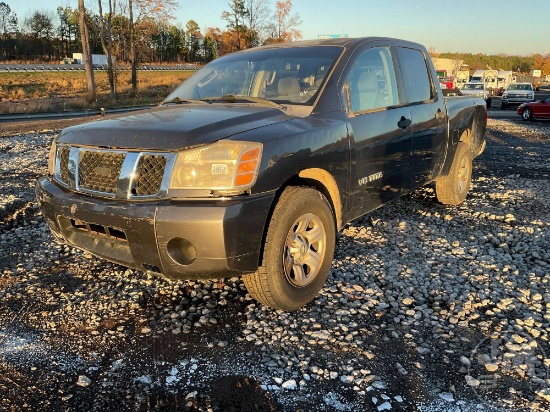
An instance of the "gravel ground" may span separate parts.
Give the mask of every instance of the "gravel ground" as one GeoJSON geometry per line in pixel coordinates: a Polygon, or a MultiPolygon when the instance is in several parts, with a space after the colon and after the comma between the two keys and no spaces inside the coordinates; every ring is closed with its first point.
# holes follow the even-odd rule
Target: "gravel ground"
{"type": "Polygon", "coordinates": [[[448,208],[436,204],[432,187],[420,189],[351,224],[341,234],[327,284],[316,300],[292,314],[267,309],[251,300],[239,278],[210,282],[172,282],[105,262],[70,247],[55,244],[33,198],[35,178],[46,173],[46,157],[54,132],[37,132],[0,137],[0,404],[4,410],[68,410],[359,411],[411,410],[426,411],[549,410],[550,292],[550,220],[550,122],[524,123],[514,112],[490,111],[487,150],[476,160],[470,197],[460,206],[448,208]]]}

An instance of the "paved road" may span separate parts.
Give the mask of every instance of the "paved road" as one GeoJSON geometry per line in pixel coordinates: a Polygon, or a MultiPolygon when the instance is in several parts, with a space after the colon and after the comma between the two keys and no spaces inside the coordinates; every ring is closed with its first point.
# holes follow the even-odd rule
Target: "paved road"
{"type": "MultiPolygon", "coordinates": [[[[0,72],[22,73],[37,72],[56,72],[79,71],[84,71],[84,64],[70,64],[72,65],[64,64],[0,64],[0,72]]],[[[138,70],[169,71],[194,71],[198,69],[198,67],[193,65],[178,65],[168,66],[148,65],[140,66],[138,70]]],[[[102,70],[106,69],[103,66],[95,68],[95,70],[102,70]]],[[[129,70],[129,67],[123,67],[118,70],[129,70]]]]}

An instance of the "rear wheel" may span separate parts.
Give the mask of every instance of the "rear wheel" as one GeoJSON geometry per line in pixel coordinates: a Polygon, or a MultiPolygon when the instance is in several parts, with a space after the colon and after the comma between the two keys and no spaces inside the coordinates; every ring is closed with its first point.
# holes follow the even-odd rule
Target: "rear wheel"
{"type": "Polygon", "coordinates": [[[245,286],[254,299],[263,304],[280,310],[293,311],[305,305],[315,297],[324,284],[331,266],[335,243],[335,226],[332,209],[326,197],[314,188],[291,186],[284,190],[275,208],[268,228],[261,265],[256,273],[243,276],[245,286]]]}
{"type": "Polygon", "coordinates": [[[449,175],[436,180],[436,192],[437,198],[442,204],[455,205],[462,203],[465,199],[469,190],[470,186],[472,170],[472,154],[469,145],[463,142],[459,142],[455,154],[449,175]]]}
{"type": "Polygon", "coordinates": [[[523,120],[531,120],[533,119],[532,110],[529,108],[531,107],[524,107],[522,114],[522,115],[523,120]]]}

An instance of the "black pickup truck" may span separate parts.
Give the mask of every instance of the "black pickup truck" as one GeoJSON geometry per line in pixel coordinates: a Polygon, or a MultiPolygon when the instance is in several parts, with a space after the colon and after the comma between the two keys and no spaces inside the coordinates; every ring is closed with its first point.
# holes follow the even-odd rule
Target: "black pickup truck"
{"type": "Polygon", "coordinates": [[[434,181],[438,201],[454,205],[464,201],[470,186],[472,159],[484,150],[487,113],[483,99],[464,97],[443,97],[429,54],[421,45],[401,40],[374,38],[317,40],[265,46],[221,57],[191,76],[156,108],[64,129],[52,144],[49,161],[49,175],[38,180],[35,191],[44,216],[57,239],[119,264],[176,279],[206,279],[241,275],[249,293],[259,302],[278,309],[295,310],[313,299],[322,287],[330,269],[337,233],[350,221],[418,187],[434,181]]]}

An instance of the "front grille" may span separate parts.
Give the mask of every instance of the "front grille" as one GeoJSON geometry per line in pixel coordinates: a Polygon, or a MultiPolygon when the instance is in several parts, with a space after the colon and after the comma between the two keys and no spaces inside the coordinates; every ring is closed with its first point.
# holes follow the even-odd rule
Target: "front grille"
{"type": "Polygon", "coordinates": [[[130,152],[114,150],[101,150],[66,146],[60,145],[57,151],[55,178],[62,184],[77,191],[93,193],[102,196],[113,198],[161,198],[167,196],[168,179],[175,159],[175,153],[130,152]]]}
{"type": "Polygon", "coordinates": [[[70,148],[66,147],[61,147],[58,152],[60,168],[60,176],[62,181],[67,184],[69,183],[68,172],[68,168],[69,158],[70,148]]]}
{"type": "Polygon", "coordinates": [[[154,195],[159,192],[163,178],[167,160],[166,156],[158,155],[143,155],[139,163],[138,170],[138,178],[135,184],[135,194],[141,196],[154,195]]]}
{"type": "Polygon", "coordinates": [[[111,193],[115,194],[121,170],[125,157],[125,153],[118,153],[91,151],[82,151],[80,156],[78,177],[79,181],[79,187],[83,189],[100,192],[111,193]]]}

